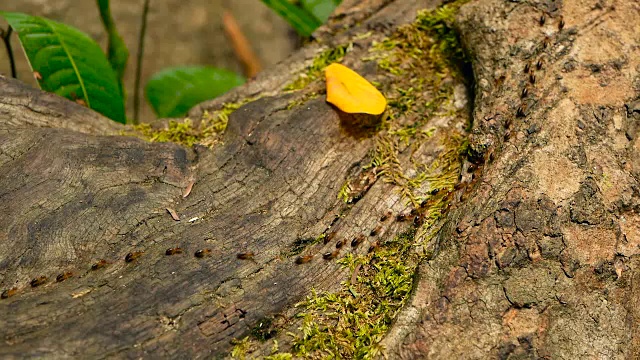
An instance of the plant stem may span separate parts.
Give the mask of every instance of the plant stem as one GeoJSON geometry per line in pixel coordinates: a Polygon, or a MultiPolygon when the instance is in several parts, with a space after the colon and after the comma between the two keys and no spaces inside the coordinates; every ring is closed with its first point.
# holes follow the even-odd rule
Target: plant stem
{"type": "Polygon", "coordinates": [[[134,90],[134,113],[133,124],[139,124],[140,92],[140,83],[142,66],[142,62],[144,50],[144,40],[146,31],[147,19],[149,7],[150,0],[145,0],[143,10],[141,22],[142,22],[138,40],[138,48],[136,66],[136,70],[134,90]]]}
{"type": "Polygon", "coordinates": [[[248,78],[252,78],[257,75],[261,68],[260,62],[252,48],[251,45],[246,37],[243,33],[233,14],[224,8],[222,18],[223,24],[223,28],[230,41],[237,58],[242,64],[244,68],[244,75],[248,78]]]}
{"type": "Polygon", "coordinates": [[[17,78],[17,76],[14,56],[13,53],[10,41],[10,37],[13,29],[10,25],[6,31],[0,29],[0,36],[1,36],[6,48],[7,53],[9,58],[11,70],[11,75],[13,78],[17,78]]]}

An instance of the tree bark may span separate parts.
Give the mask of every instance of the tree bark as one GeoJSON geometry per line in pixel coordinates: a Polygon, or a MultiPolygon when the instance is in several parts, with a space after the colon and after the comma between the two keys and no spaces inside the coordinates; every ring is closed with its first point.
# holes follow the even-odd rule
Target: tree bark
{"type": "MultiPolygon", "coordinates": [[[[343,281],[354,283],[358,274],[320,255],[334,249],[336,241],[366,235],[365,245],[346,249],[342,252],[365,255],[375,242],[384,243],[414,227],[415,243],[432,255],[421,258],[411,295],[381,343],[388,358],[633,358],[640,354],[638,335],[638,254],[640,242],[637,125],[640,118],[640,46],[640,8],[630,1],[515,2],[474,0],[461,7],[456,24],[471,59],[475,81],[446,74],[442,84],[453,92],[424,123],[426,104],[434,101],[437,89],[425,89],[409,107],[378,132],[356,128],[314,92],[322,92],[322,78],[295,92],[282,91],[323,49],[353,43],[343,62],[376,82],[393,101],[397,89],[409,89],[415,76],[392,76],[367,60],[375,43],[413,22],[419,9],[434,9],[440,2],[404,0],[345,1],[328,25],[316,32],[316,41],[238,90],[191,110],[194,120],[227,102],[260,96],[232,113],[221,144],[212,149],[146,142],[118,134],[126,129],[80,106],[0,77],[0,245],[0,290],[16,289],[1,300],[2,357],[224,357],[233,347],[231,340],[248,336],[267,319],[275,319],[281,330],[273,335],[285,352],[293,345],[286,331],[296,331],[295,305],[314,290],[338,292],[343,281]],[[450,210],[435,222],[380,220],[382,214],[420,214],[420,207],[403,193],[411,170],[439,168],[450,137],[469,133],[468,158],[456,169],[460,185],[438,199],[450,201],[450,210]],[[387,167],[368,167],[396,124],[415,124],[432,135],[392,143],[395,157],[387,167]],[[344,184],[350,185],[347,204],[337,196],[344,184]],[[165,255],[167,248],[183,248],[183,254],[165,255]],[[297,257],[314,255],[310,262],[298,265],[297,257]],[[238,253],[253,253],[251,260],[238,259],[238,253]],[[333,234],[329,242],[318,241],[322,234],[333,234]],[[389,174],[404,170],[403,177],[390,179],[389,174]]],[[[426,180],[423,186],[410,189],[418,195],[437,188],[434,180],[426,180]]],[[[269,355],[271,343],[258,343],[251,356],[269,355]]]]}

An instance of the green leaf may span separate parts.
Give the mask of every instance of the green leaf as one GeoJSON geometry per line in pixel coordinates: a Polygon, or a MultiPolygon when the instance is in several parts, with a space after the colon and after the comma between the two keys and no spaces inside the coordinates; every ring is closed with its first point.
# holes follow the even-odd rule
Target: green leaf
{"type": "Polygon", "coordinates": [[[311,35],[315,29],[319,27],[322,23],[310,13],[286,0],[262,0],[262,2],[282,17],[302,36],[307,37],[311,35]]]}
{"type": "Polygon", "coordinates": [[[223,94],[231,89],[244,83],[244,78],[231,71],[223,69],[203,66],[189,66],[185,67],[177,67],[165,69],[155,74],[148,82],[145,88],[145,95],[158,117],[179,117],[184,115],[194,106],[206,100],[212,99],[223,94]]]}
{"type": "Polygon", "coordinates": [[[11,27],[17,31],[20,40],[33,71],[38,73],[38,83],[43,90],[48,91],[78,102],[83,102],[90,108],[120,123],[126,122],[123,100],[118,85],[116,77],[101,49],[90,37],[77,29],[51,20],[26,14],[0,11],[0,15],[4,17],[11,27]]]}
{"type": "Polygon", "coordinates": [[[303,9],[314,15],[314,17],[322,23],[326,22],[329,17],[336,7],[340,4],[341,0],[300,0],[301,5],[303,9]]]}
{"type": "Polygon", "coordinates": [[[108,43],[107,52],[108,60],[117,77],[119,88],[124,100],[125,94],[123,83],[123,79],[129,55],[129,52],[124,41],[117,31],[113,18],[110,11],[110,0],[97,0],[97,3],[102,21],[108,36],[108,43]]]}

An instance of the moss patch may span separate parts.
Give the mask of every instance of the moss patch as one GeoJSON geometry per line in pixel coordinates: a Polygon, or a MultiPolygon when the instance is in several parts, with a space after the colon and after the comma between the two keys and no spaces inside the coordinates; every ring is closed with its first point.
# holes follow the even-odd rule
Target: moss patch
{"type": "MultiPolygon", "coordinates": [[[[415,239],[430,240],[437,230],[437,225],[446,213],[453,193],[446,190],[441,190],[431,195],[417,211],[425,223],[415,223],[406,231],[389,240],[383,242],[377,250],[365,256],[347,255],[338,262],[355,274],[354,282],[345,282],[341,291],[334,293],[327,292],[319,293],[313,292],[306,300],[297,305],[302,311],[297,316],[302,318],[301,334],[296,335],[293,341],[292,352],[293,356],[364,359],[373,358],[383,350],[378,345],[388,330],[396,316],[408,299],[414,285],[414,274],[419,263],[432,255],[432,250],[420,253],[413,250],[417,244],[415,239]]],[[[457,182],[464,148],[460,146],[461,138],[456,137],[447,141],[438,162],[438,169],[431,179],[444,189],[452,189],[457,182]]]]}
{"type": "Polygon", "coordinates": [[[421,11],[413,24],[399,28],[392,36],[374,44],[370,56],[365,60],[376,61],[380,69],[396,80],[388,85],[384,91],[389,101],[389,117],[384,123],[386,129],[377,139],[373,159],[369,165],[384,181],[398,186],[398,191],[415,207],[431,193],[442,188],[434,182],[432,173],[437,164],[429,166],[412,160],[409,165],[402,165],[398,158],[399,149],[404,146],[410,146],[409,151],[414,152],[435,132],[434,128],[424,128],[434,116],[454,116],[455,111],[451,105],[453,96],[452,81],[442,81],[453,78],[462,79],[463,71],[469,66],[457,34],[452,27],[454,17],[463,1],[459,1],[432,11],[421,11]]]}
{"type": "MultiPolygon", "coordinates": [[[[312,292],[306,300],[296,305],[301,311],[296,315],[302,322],[299,333],[289,335],[293,336],[291,353],[272,353],[270,359],[287,359],[296,357],[313,358],[369,359],[381,354],[379,343],[408,299],[414,285],[414,275],[419,263],[430,256],[433,252],[418,252],[413,249],[417,244],[415,238],[430,239],[437,230],[437,225],[443,217],[450,202],[452,191],[439,191],[430,197],[418,211],[425,224],[413,224],[407,231],[381,243],[378,249],[364,256],[348,254],[338,262],[352,273],[351,280],[343,283],[340,292],[312,292]]],[[[439,176],[432,178],[444,188],[453,188],[457,181],[464,149],[460,147],[460,137],[446,141],[445,148],[439,159],[439,176]]],[[[253,347],[242,341],[231,355],[239,359],[235,354],[253,347]]],[[[257,341],[244,339],[248,342],[257,341]]]]}
{"type": "Polygon", "coordinates": [[[284,91],[299,90],[305,87],[310,83],[320,77],[325,67],[334,62],[340,62],[351,48],[351,44],[339,46],[332,49],[325,50],[313,59],[312,65],[306,69],[305,73],[301,74],[298,78],[291,83],[284,87],[284,91]]]}
{"type": "Polygon", "coordinates": [[[183,121],[170,120],[166,128],[156,129],[149,124],[144,123],[134,126],[132,133],[123,133],[123,135],[130,135],[137,136],[151,142],[174,142],[189,147],[195,144],[200,144],[211,147],[220,141],[220,138],[227,126],[229,115],[243,105],[257,99],[253,98],[234,103],[226,103],[218,110],[211,112],[205,111],[198,126],[195,126],[192,120],[186,117],[183,121]]]}
{"type": "Polygon", "coordinates": [[[365,256],[347,255],[338,262],[352,273],[351,280],[344,282],[338,292],[313,292],[306,300],[296,305],[298,309],[299,332],[292,334],[290,353],[276,353],[283,357],[369,359],[381,354],[380,343],[398,313],[409,298],[414,285],[414,275],[420,262],[433,256],[433,248],[416,252],[417,245],[423,248],[438,230],[452,200],[454,187],[458,182],[463,160],[468,152],[468,142],[463,134],[455,132],[436,134],[435,129],[428,124],[434,117],[457,116],[453,103],[453,78],[462,79],[462,70],[467,64],[458,36],[452,27],[454,15],[463,1],[458,1],[430,12],[420,12],[415,23],[399,29],[387,39],[374,44],[368,61],[375,61],[383,74],[394,80],[385,82],[381,89],[389,101],[389,107],[380,127],[370,162],[352,179],[347,179],[337,196],[346,202],[352,202],[359,194],[357,186],[372,176],[394,185],[405,200],[413,204],[419,216],[408,230],[390,239],[381,242],[379,247],[365,256]],[[415,151],[435,134],[442,140],[442,150],[435,161],[425,165],[413,157],[415,151]]]}
{"type": "Polygon", "coordinates": [[[307,93],[288,103],[286,108],[287,110],[291,110],[295,108],[300,106],[310,100],[315,98],[319,96],[318,92],[313,91],[307,93]]]}
{"type": "Polygon", "coordinates": [[[232,340],[232,345],[234,345],[233,350],[232,348],[231,354],[232,358],[237,359],[243,360],[246,359],[246,354],[249,349],[251,345],[249,338],[250,337],[246,337],[240,340],[232,340]]]}
{"type": "Polygon", "coordinates": [[[340,358],[369,358],[379,354],[382,349],[378,345],[395,316],[407,299],[413,285],[413,272],[418,260],[410,251],[415,229],[411,229],[383,245],[381,250],[366,256],[354,256],[350,254],[339,261],[344,266],[349,268],[353,275],[357,270],[354,283],[345,282],[342,291],[335,293],[312,293],[306,300],[298,305],[303,311],[297,315],[303,318],[301,333],[293,342],[292,352],[297,356],[304,356],[340,358]]]}
{"type": "Polygon", "coordinates": [[[273,327],[273,320],[267,317],[260,320],[252,329],[251,333],[254,338],[260,341],[265,341],[272,338],[278,334],[278,330],[273,327]]]}
{"type": "MultiPolygon", "coordinates": [[[[279,353],[275,344],[276,351],[272,351],[268,359],[315,358],[369,359],[381,354],[379,343],[389,329],[398,313],[408,300],[414,285],[414,277],[418,264],[433,255],[433,250],[418,252],[416,246],[423,245],[435,235],[452,199],[453,192],[449,191],[456,185],[466,149],[466,141],[462,136],[455,135],[445,139],[444,148],[436,162],[437,167],[430,179],[442,189],[430,195],[417,210],[422,221],[414,224],[406,231],[381,243],[377,249],[364,256],[348,254],[337,262],[352,273],[351,280],[342,283],[342,289],[337,292],[313,292],[306,299],[295,306],[300,310],[296,316],[301,322],[300,332],[295,334],[289,333],[293,338],[291,352],[279,353]]],[[[235,358],[243,358],[248,350],[257,347],[256,341],[265,341],[263,337],[254,335],[253,339],[246,338],[238,343],[231,354],[235,358]]],[[[307,242],[317,242],[312,237],[307,242]]]]}
{"type": "Polygon", "coordinates": [[[134,130],[138,131],[142,138],[152,142],[175,142],[189,147],[193,145],[197,142],[199,133],[193,126],[191,119],[188,118],[181,121],[170,120],[168,126],[163,129],[154,129],[149,123],[143,123],[134,126],[134,130]]]}

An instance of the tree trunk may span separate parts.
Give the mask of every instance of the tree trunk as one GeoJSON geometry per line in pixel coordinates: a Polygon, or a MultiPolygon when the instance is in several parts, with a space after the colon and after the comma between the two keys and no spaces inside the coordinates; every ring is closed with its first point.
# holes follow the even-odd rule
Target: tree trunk
{"type": "Polygon", "coordinates": [[[190,358],[235,356],[262,357],[272,353],[350,358],[383,355],[389,358],[634,358],[640,354],[637,257],[640,247],[640,158],[636,141],[640,104],[640,7],[632,1],[507,2],[496,0],[473,0],[460,7],[455,20],[473,71],[467,71],[446,24],[447,9],[457,9],[457,4],[419,15],[421,9],[434,10],[441,2],[423,0],[346,0],[310,45],[240,89],[192,110],[190,116],[200,127],[222,105],[254,98],[231,114],[226,131],[214,148],[147,142],[120,133],[128,130],[78,105],[0,77],[0,193],[3,206],[0,222],[1,355],[5,357],[169,357],[190,358]],[[319,61],[338,54],[326,49],[344,49],[343,62],[377,84],[389,100],[389,113],[371,128],[326,103],[319,61]],[[309,84],[284,91],[295,79],[309,84]]]}

